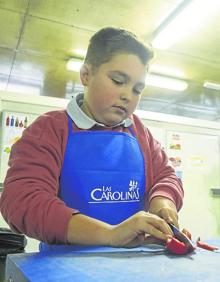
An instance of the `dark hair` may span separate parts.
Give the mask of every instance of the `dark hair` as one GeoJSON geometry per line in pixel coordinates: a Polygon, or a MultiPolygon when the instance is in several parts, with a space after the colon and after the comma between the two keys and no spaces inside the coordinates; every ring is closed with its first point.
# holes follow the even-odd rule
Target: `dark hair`
{"type": "Polygon", "coordinates": [[[85,59],[85,63],[91,64],[92,68],[97,69],[101,65],[111,60],[114,55],[122,53],[134,54],[138,56],[141,61],[144,65],[148,65],[147,64],[153,56],[152,48],[148,46],[143,43],[137,38],[135,34],[134,34],[129,31],[117,28],[107,27],[100,30],[91,37],[87,51],[85,59]]]}

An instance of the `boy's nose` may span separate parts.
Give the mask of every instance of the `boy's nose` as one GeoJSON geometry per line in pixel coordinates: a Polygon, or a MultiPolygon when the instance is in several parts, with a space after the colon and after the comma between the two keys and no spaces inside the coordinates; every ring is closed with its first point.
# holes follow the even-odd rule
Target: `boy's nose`
{"type": "Polygon", "coordinates": [[[125,89],[121,92],[120,97],[122,100],[130,101],[132,99],[133,93],[131,89],[125,88],[127,89],[125,89]]]}

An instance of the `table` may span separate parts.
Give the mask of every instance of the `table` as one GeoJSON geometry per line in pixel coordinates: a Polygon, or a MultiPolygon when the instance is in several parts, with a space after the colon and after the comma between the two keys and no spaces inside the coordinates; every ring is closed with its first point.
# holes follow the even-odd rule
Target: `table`
{"type": "MultiPolygon", "coordinates": [[[[157,281],[181,282],[200,281],[215,282],[220,281],[220,250],[213,252],[197,248],[195,253],[190,254],[183,256],[172,255],[165,250],[147,247],[143,247],[131,249],[102,247],[85,247],[59,246],[53,250],[44,252],[8,255],[6,263],[6,278],[16,282],[31,281],[36,282],[53,281],[96,282],[131,282],[157,281]]],[[[208,240],[206,242],[220,247],[220,239],[208,240]]]]}

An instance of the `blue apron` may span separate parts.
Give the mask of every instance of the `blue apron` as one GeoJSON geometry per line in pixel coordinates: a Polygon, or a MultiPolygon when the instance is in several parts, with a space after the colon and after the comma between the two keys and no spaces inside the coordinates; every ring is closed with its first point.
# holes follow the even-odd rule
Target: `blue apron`
{"type": "Polygon", "coordinates": [[[145,182],[145,173],[144,158],[138,142],[134,135],[131,127],[129,129],[132,135],[123,132],[105,131],[74,131],[72,128],[72,120],[68,116],[68,123],[69,133],[60,180],[60,197],[68,206],[78,210],[82,214],[86,215],[111,224],[118,224],[139,211],[144,210],[144,200],[146,183],[145,182]]]}

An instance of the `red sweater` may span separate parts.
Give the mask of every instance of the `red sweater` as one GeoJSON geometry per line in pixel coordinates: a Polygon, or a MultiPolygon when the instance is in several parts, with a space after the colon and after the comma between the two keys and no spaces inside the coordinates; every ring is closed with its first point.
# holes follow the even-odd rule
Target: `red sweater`
{"type": "MultiPolygon", "coordinates": [[[[76,211],[66,206],[64,202],[58,197],[59,185],[59,180],[63,162],[68,134],[68,124],[66,111],[55,111],[44,114],[40,117],[24,131],[22,138],[13,145],[9,161],[9,167],[5,181],[2,195],[0,199],[0,207],[2,215],[13,230],[48,243],[66,243],[67,231],[68,223],[72,215],[76,211]]],[[[176,177],[173,169],[168,163],[167,157],[160,145],[152,136],[148,129],[146,129],[137,116],[132,115],[133,128],[137,136],[143,151],[147,173],[146,188],[147,193],[146,202],[146,210],[151,199],[156,196],[163,196],[170,199],[175,203],[178,210],[182,207],[183,189],[180,180],[176,177]]],[[[112,130],[128,132],[128,129],[121,126],[110,129],[112,130]]],[[[97,130],[110,130],[100,126],[97,130]]]]}

